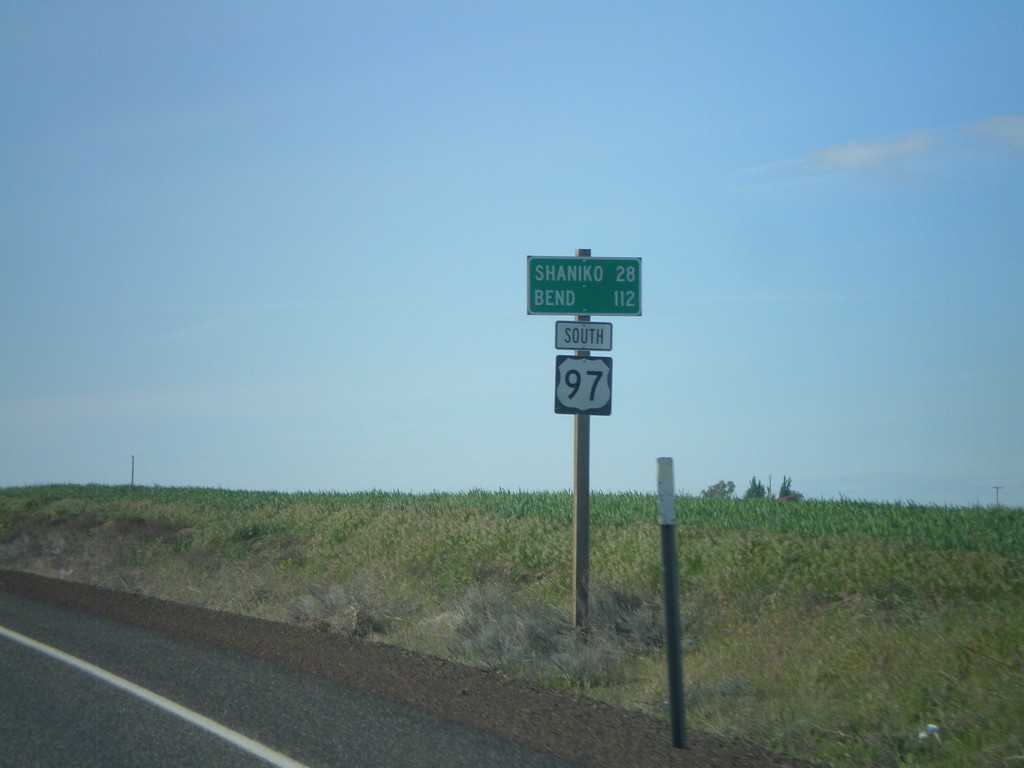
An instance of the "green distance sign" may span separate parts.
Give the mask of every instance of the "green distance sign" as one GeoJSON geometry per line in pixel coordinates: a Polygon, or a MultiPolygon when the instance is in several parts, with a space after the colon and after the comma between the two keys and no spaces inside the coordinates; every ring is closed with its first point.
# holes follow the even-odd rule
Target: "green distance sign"
{"type": "Polygon", "coordinates": [[[528,314],[583,315],[641,315],[641,258],[550,257],[528,256],[528,314]]]}

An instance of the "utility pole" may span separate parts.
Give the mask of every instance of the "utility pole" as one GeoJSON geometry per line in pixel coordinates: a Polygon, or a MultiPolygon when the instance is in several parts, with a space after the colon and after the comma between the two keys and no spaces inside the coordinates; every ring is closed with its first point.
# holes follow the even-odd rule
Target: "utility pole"
{"type": "Polygon", "coordinates": [[[999,492],[1004,486],[993,486],[996,492],[996,506],[999,507],[1000,503],[999,492]]]}

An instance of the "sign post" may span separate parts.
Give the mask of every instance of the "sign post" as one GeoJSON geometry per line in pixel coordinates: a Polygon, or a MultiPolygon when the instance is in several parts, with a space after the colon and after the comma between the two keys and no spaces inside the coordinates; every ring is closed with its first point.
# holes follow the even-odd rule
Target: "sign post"
{"type": "Polygon", "coordinates": [[[591,356],[591,350],[611,350],[611,323],[590,323],[591,315],[641,316],[641,260],[637,258],[591,258],[591,249],[577,249],[574,257],[528,256],[528,315],[575,315],[575,322],[562,321],[556,324],[556,349],[575,350],[574,355],[559,355],[556,360],[555,412],[574,415],[574,460],[573,533],[574,537],[573,598],[573,623],[585,635],[589,628],[590,452],[590,415],[611,415],[612,358],[591,356]]]}
{"type": "MultiPolygon", "coordinates": [[[[574,489],[573,522],[574,535],[573,604],[574,625],[585,633],[589,628],[589,538],[590,516],[590,414],[578,412],[574,417],[574,489]]],[[[578,259],[590,259],[591,249],[577,249],[575,255],[578,259]]],[[[587,350],[576,350],[576,357],[588,358],[591,353],[587,350]]],[[[576,322],[589,322],[589,315],[576,315],[576,322]]]]}

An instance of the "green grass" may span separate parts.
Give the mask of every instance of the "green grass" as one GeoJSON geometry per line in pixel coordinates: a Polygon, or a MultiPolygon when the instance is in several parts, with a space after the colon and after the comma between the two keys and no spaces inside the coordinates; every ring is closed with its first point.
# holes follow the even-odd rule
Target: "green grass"
{"type": "MultiPolygon", "coordinates": [[[[661,570],[655,496],[642,494],[592,494],[591,572],[601,623],[587,647],[565,630],[571,599],[571,494],[522,492],[290,494],[191,488],[42,486],[0,489],[0,566],[54,573],[73,568],[77,576],[121,588],[277,619],[308,620],[322,614],[333,629],[356,628],[372,637],[518,674],[663,716],[667,695],[662,651],[649,641],[651,610],[660,606],[661,570]]],[[[1024,766],[1024,510],[1004,508],[955,508],[817,500],[789,503],[681,498],[677,499],[679,572],[684,623],[688,718],[693,728],[739,737],[808,759],[838,766],[1024,766]],[[940,726],[936,736],[918,738],[928,722],[940,726]]]]}

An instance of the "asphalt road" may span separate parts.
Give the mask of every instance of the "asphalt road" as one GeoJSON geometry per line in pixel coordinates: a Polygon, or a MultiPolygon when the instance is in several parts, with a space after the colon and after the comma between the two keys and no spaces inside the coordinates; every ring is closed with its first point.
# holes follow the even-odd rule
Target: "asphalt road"
{"type": "MultiPolygon", "coordinates": [[[[481,733],[466,726],[431,717],[315,676],[278,667],[268,662],[150,633],[132,625],[0,592],[0,626],[94,665],[306,766],[401,767],[454,766],[515,766],[549,768],[576,765],[481,733]]],[[[0,635],[0,766],[72,768],[76,766],[263,766],[274,763],[140,697],[5,635],[0,635]]]]}

